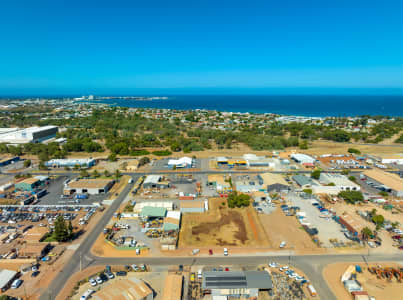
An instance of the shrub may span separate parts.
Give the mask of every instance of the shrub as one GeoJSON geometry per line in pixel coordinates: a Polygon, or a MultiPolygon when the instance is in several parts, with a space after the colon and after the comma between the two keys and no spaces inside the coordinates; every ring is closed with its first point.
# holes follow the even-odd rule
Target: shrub
{"type": "Polygon", "coordinates": [[[362,202],[364,199],[363,194],[359,191],[343,191],[339,193],[338,196],[345,200],[345,201],[349,203],[354,204],[357,202],[362,202]]]}
{"type": "Polygon", "coordinates": [[[167,150],[160,150],[154,151],[151,153],[157,156],[168,156],[172,154],[172,152],[166,149],[167,150]]]}

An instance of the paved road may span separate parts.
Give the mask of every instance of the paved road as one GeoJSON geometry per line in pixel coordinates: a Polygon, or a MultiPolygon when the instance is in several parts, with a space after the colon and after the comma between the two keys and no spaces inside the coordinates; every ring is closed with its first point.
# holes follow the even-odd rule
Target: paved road
{"type": "MultiPolygon", "coordinates": [[[[117,198],[112,204],[105,212],[103,216],[93,229],[79,246],[75,253],[56,278],[52,282],[49,286],[49,289],[41,295],[40,300],[44,300],[55,299],[55,297],[62,289],[65,283],[67,282],[71,275],[78,271],[80,267],[80,254],[83,258],[83,262],[82,266],[84,269],[87,263],[88,265],[88,255],[92,246],[107,224],[113,215],[113,214],[119,207],[130,191],[132,185],[127,185],[117,198]]],[[[133,178],[136,180],[138,178],[133,178]]]]}
{"type": "MultiPolygon", "coordinates": [[[[403,255],[373,255],[365,257],[361,255],[309,255],[301,256],[289,255],[285,252],[283,256],[277,253],[272,255],[235,256],[191,257],[149,257],[143,258],[139,257],[129,258],[122,257],[116,258],[105,258],[93,256],[90,251],[97,238],[127,195],[132,187],[128,185],[119,196],[106,211],[101,219],[80,245],[73,256],[56,278],[52,282],[48,291],[41,295],[40,300],[55,299],[56,295],[61,291],[64,285],[73,274],[79,270],[80,266],[80,254],[82,258],[82,267],[83,269],[91,265],[111,265],[138,264],[143,263],[156,266],[171,265],[219,265],[255,266],[272,260],[281,263],[290,263],[297,268],[301,269],[309,278],[317,290],[319,295],[323,299],[332,299],[337,300],[326,283],[322,275],[322,271],[325,266],[330,263],[363,261],[365,258],[369,261],[399,261],[403,262],[403,255]]],[[[223,172],[217,171],[206,171],[204,172],[192,172],[198,174],[228,173],[228,171],[223,172]]],[[[128,173],[135,180],[142,175],[147,175],[147,173],[128,173]]],[[[66,173],[67,176],[72,173],[66,173]]]]}

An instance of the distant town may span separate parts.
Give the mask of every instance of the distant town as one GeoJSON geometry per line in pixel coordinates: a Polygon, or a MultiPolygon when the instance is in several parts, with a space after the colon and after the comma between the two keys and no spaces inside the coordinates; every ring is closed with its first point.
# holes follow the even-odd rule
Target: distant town
{"type": "Polygon", "coordinates": [[[2,99],[0,106],[0,294],[15,299],[112,299],[117,298],[171,300],[294,299],[398,299],[402,289],[403,269],[400,264],[403,247],[403,118],[383,116],[313,117],[197,110],[177,110],[110,106],[96,101],[102,99],[153,100],[167,97],[82,97],[61,99],[2,99]]]}

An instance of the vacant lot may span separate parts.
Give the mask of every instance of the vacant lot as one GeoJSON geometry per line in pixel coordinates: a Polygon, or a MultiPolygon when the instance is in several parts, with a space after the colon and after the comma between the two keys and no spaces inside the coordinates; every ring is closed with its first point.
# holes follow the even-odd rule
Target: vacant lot
{"type": "MultiPolygon", "coordinates": [[[[362,267],[363,273],[357,273],[357,279],[362,286],[364,291],[367,291],[369,295],[374,297],[377,299],[401,299],[403,284],[398,282],[394,277],[390,283],[387,279],[378,279],[376,275],[371,274],[368,270],[368,265],[361,263],[357,263],[362,267]]],[[[353,298],[344,287],[340,279],[342,275],[347,269],[349,265],[356,265],[356,263],[337,263],[335,264],[331,264],[325,267],[323,271],[323,275],[329,286],[337,298],[338,299],[353,299],[353,298]]],[[[395,263],[370,263],[369,266],[376,266],[400,268],[403,266],[395,263]]]]}
{"type": "Polygon", "coordinates": [[[253,207],[229,209],[226,204],[226,199],[214,198],[209,201],[210,210],[206,213],[200,213],[184,214],[182,221],[182,227],[179,239],[179,247],[192,247],[215,246],[264,246],[268,247],[269,245],[267,238],[253,207]]]}
{"type": "Polygon", "coordinates": [[[285,216],[281,209],[277,208],[274,212],[268,215],[264,214],[260,214],[259,218],[269,240],[271,245],[275,248],[279,248],[280,243],[284,240],[287,244],[285,248],[296,250],[310,251],[311,250],[320,250],[313,242],[308,234],[303,230],[301,226],[297,221],[295,217],[289,217],[285,216]]]}

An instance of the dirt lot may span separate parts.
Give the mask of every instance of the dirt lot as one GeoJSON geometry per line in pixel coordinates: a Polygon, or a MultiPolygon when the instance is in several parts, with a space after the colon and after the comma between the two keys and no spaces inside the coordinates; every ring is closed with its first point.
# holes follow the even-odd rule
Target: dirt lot
{"type": "Polygon", "coordinates": [[[231,209],[226,206],[222,206],[223,201],[225,204],[227,200],[220,198],[214,198],[209,201],[209,209],[208,213],[200,213],[184,214],[182,220],[182,226],[179,238],[179,247],[225,246],[257,246],[255,247],[264,246],[269,247],[269,243],[254,209],[251,207],[241,209],[239,208],[231,209]]]}
{"type": "Polygon", "coordinates": [[[314,244],[310,237],[301,227],[296,218],[290,217],[285,216],[281,209],[277,208],[274,212],[268,215],[266,214],[259,214],[259,219],[265,230],[270,243],[273,247],[278,249],[281,242],[285,240],[287,244],[285,248],[304,251],[318,250],[319,251],[321,250],[314,244]]]}
{"type": "MultiPolygon", "coordinates": [[[[374,297],[379,300],[386,299],[384,300],[393,299],[401,299],[403,286],[403,283],[398,283],[394,277],[390,283],[385,279],[379,279],[368,271],[368,266],[362,263],[357,263],[362,267],[363,273],[357,273],[357,281],[363,286],[363,290],[367,291],[369,295],[374,297]]],[[[346,299],[350,300],[354,298],[345,289],[340,279],[343,273],[345,272],[349,265],[357,265],[350,263],[329,264],[323,271],[323,275],[328,284],[337,298],[337,299],[342,300],[346,299]]],[[[401,268],[403,266],[393,263],[376,263],[369,266],[376,266],[380,265],[383,267],[397,267],[401,268]]]]}

